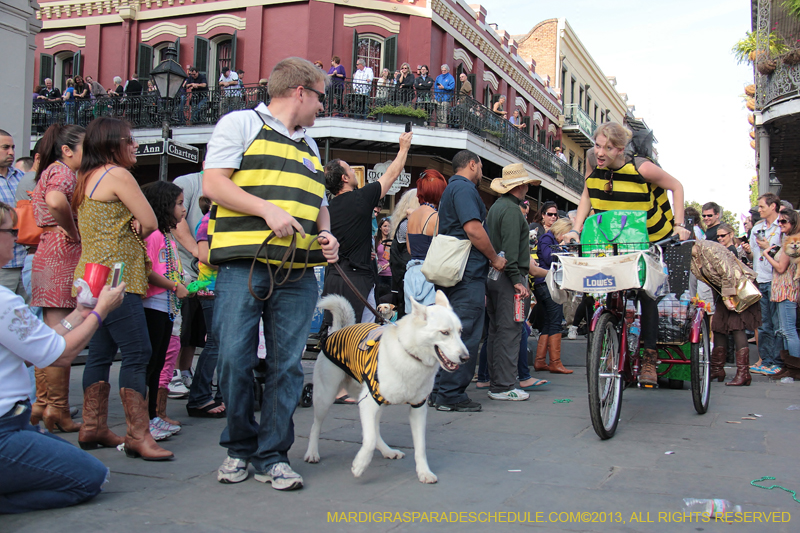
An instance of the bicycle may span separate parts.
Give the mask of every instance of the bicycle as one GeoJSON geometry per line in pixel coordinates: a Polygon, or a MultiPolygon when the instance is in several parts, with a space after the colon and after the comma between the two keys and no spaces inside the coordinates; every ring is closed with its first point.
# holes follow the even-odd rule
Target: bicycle
{"type": "MultiPolygon", "coordinates": [[[[638,301],[638,286],[618,287],[606,293],[605,302],[597,306],[591,320],[587,345],[587,369],[588,395],[592,424],[597,435],[604,440],[613,437],[620,419],[622,394],[624,389],[633,384],[637,384],[641,366],[641,340],[633,354],[628,345],[629,325],[636,317],[636,304],[632,314],[627,303],[638,301]]],[[[659,340],[656,348],[667,356],[659,358],[661,363],[668,367],[657,374],[664,376],[676,365],[690,365],[690,377],[693,403],[698,414],[704,414],[708,408],[710,396],[710,350],[707,319],[704,306],[696,302],[676,310],[668,309],[665,317],[660,314],[659,340]],[[690,359],[686,358],[680,347],[690,343],[690,359]]],[[[655,243],[595,244],[566,245],[568,255],[579,255],[586,264],[591,264],[593,257],[624,255],[628,253],[660,253],[663,245],[679,246],[693,241],[678,242],[670,238],[655,243]],[[591,250],[586,257],[586,250],[591,250]]],[[[561,268],[568,269],[567,264],[563,263],[561,268]]],[[[688,274],[680,277],[688,279],[688,274]]]]}

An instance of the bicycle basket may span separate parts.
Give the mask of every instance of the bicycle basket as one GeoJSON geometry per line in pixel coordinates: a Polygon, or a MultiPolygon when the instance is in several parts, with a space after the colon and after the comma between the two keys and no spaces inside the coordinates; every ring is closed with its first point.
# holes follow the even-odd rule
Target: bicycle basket
{"type": "Polygon", "coordinates": [[[582,255],[595,255],[595,250],[605,252],[609,250],[609,245],[623,245],[630,251],[639,250],[647,250],[649,246],[649,238],[647,228],[647,211],[621,210],[611,210],[586,218],[581,235],[581,243],[591,243],[582,245],[582,255]]]}

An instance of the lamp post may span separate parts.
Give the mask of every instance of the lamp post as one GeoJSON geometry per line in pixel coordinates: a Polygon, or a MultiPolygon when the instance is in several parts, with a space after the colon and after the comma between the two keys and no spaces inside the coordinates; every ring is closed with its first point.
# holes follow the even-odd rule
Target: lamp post
{"type": "Polygon", "coordinates": [[[161,156],[159,179],[167,182],[168,156],[168,148],[167,143],[171,136],[171,130],[168,118],[173,106],[173,100],[179,91],[187,75],[183,69],[177,61],[177,52],[171,44],[164,52],[165,59],[150,72],[156,86],[159,96],[167,104],[162,107],[163,112],[162,123],[162,137],[164,141],[164,150],[161,156]]]}
{"type": "Polygon", "coordinates": [[[782,189],[782,183],[778,180],[776,171],[775,171],[774,167],[770,167],[769,176],[769,185],[768,183],[769,192],[779,196],[782,189]]]}

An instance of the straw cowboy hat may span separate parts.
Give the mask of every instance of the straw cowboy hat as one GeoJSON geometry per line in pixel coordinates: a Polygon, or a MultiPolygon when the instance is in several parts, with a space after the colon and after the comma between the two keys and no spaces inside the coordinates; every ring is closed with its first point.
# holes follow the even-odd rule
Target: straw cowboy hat
{"type": "Polygon", "coordinates": [[[503,168],[502,177],[493,179],[491,183],[491,189],[501,194],[505,194],[520,185],[527,184],[539,185],[541,181],[530,176],[525,169],[522,163],[515,163],[507,166],[503,168]]]}

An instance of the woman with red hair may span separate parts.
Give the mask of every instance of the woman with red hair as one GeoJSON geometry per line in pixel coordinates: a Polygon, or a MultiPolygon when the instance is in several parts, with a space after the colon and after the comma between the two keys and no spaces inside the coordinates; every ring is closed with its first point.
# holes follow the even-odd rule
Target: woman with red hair
{"type": "Polygon", "coordinates": [[[416,183],[417,191],[420,207],[409,216],[408,223],[408,246],[412,259],[408,262],[404,281],[405,309],[410,310],[412,299],[423,305],[430,305],[434,303],[435,295],[435,287],[420,272],[432,240],[438,229],[438,208],[441,197],[447,185],[447,181],[441,173],[435,170],[427,169],[421,174],[416,183]]]}

